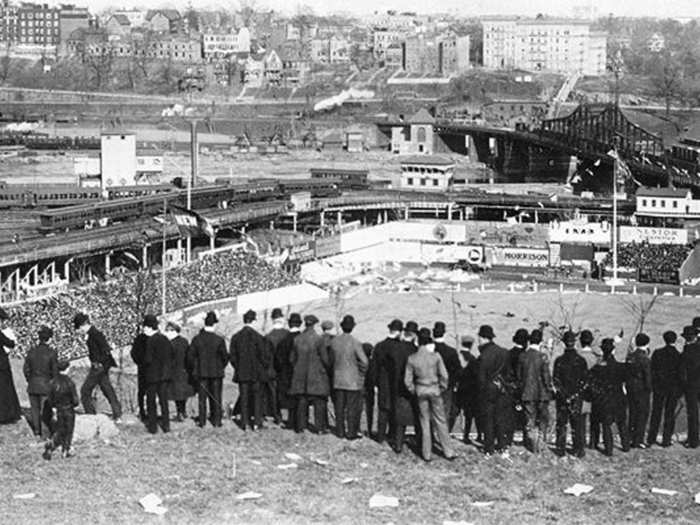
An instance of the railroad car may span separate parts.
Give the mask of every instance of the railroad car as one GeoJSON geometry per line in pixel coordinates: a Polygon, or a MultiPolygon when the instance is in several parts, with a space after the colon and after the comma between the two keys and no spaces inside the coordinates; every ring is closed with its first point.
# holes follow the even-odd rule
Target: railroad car
{"type": "Polygon", "coordinates": [[[369,188],[368,177],[369,171],[361,169],[325,168],[310,168],[311,179],[318,179],[329,180],[335,183],[341,190],[364,190],[369,188]]]}

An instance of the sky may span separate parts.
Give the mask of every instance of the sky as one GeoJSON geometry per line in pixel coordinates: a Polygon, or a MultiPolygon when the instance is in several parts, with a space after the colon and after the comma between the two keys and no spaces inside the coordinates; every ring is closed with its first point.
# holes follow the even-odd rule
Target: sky
{"type": "MultiPolygon", "coordinates": [[[[356,14],[369,14],[378,9],[382,10],[395,9],[401,11],[416,11],[420,13],[437,12],[447,12],[465,16],[474,16],[488,14],[510,14],[533,15],[540,13],[551,15],[571,16],[574,6],[591,4],[596,8],[598,15],[606,15],[610,13],[620,16],[651,16],[676,18],[681,17],[700,17],[700,0],[667,0],[663,2],[656,0],[473,0],[434,0],[427,9],[425,0],[354,0],[350,3],[346,0],[243,0],[246,4],[261,7],[267,7],[287,13],[294,13],[301,6],[309,6],[318,14],[341,12],[356,14]]],[[[231,9],[238,6],[238,0],[71,0],[77,5],[87,5],[94,12],[117,6],[146,8],[171,6],[182,9],[189,4],[196,8],[217,7],[231,9]]],[[[48,0],[52,4],[65,3],[67,0],[48,0]]]]}

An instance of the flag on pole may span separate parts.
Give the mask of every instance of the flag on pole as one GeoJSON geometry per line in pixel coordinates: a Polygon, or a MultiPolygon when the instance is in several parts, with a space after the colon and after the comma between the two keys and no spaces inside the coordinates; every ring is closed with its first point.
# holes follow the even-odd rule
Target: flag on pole
{"type": "Polygon", "coordinates": [[[615,161],[614,167],[615,171],[615,179],[618,185],[622,185],[624,187],[628,181],[632,181],[638,187],[642,186],[642,184],[634,178],[630,169],[626,163],[622,159],[619,155],[616,150],[612,149],[608,153],[615,161]]]}
{"type": "Polygon", "coordinates": [[[181,235],[186,236],[194,236],[204,234],[210,237],[214,237],[214,228],[210,221],[198,213],[192,210],[188,210],[177,206],[171,206],[171,213],[180,231],[181,235]]]}

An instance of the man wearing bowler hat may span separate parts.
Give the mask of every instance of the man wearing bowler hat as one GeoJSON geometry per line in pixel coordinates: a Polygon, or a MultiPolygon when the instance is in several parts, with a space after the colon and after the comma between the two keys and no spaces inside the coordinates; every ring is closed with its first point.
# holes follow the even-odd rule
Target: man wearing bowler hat
{"type": "Polygon", "coordinates": [[[204,427],[207,419],[207,401],[209,405],[209,419],[212,425],[216,427],[222,426],[222,386],[225,368],[229,358],[224,339],[214,331],[219,319],[215,312],[211,311],[206,314],[203,328],[193,339],[190,346],[193,375],[197,385],[199,406],[198,427],[204,427]]]}
{"type": "Polygon", "coordinates": [[[342,332],[331,340],[329,353],[331,365],[333,382],[333,397],[336,419],[336,435],[341,438],[356,439],[361,438],[360,425],[362,410],[362,391],[364,384],[362,379],[368,367],[368,360],[360,342],[351,334],[355,326],[354,316],[346,315],[342,320],[340,324],[342,332]]]}
{"type": "Polygon", "coordinates": [[[296,418],[295,414],[296,404],[296,400],[290,391],[294,367],[291,360],[295,340],[301,333],[302,320],[300,314],[296,313],[291,313],[288,320],[289,331],[277,346],[274,356],[274,365],[277,377],[278,410],[287,409],[287,415],[286,428],[294,428],[296,424],[296,418]]]}
{"type": "Polygon", "coordinates": [[[628,378],[626,383],[628,395],[629,409],[629,419],[628,424],[632,448],[646,448],[645,439],[646,425],[648,421],[649,413],[650,397],[652,389],[652,383],[650,361],[648,355],[649,337],[643,333],[638,333],[635,338],[635,350],[629,354],[626,361],[628,373],[628,378]]]}
{"type": "Polygon", "coordinates": [[[391,382],[391,370],[389,357],[394,348],[403,347],[404,343],[400,340],[403,328],[403,324],[399,319],[395,319],[388,324],[389,335],[375,346],[370,367],[372,384],[377,388],[377,428],[376,441],[382,443],[387,437],[387,431],[393,439],[394,422],[393,415],[396,400],[394,396],[398,393],[392,393],[391,382]]]}
{"type": "Polygon", "coordinates": [[[553,371],[553,383],[555,391],[556,421],[556,453],[560,456],[566,455],[566,447],[567,425],[571,427],[573,442],[573,452],[576,457],[581,458],[585,456],[585,445],[582,412],[583,393],[587,378],[587,367],[586,362],[577,352],[575,347],[576,334],[570,330],[564,333],[562,340],[565,346],[564,353],[555,359],[553,371]]]}
{"type": "Polygon", "coordinates": [[[271,314],[272,324],[272,328],[265,336],[272,358],[271,365],[268,369],[268,380],[263,386],[263,412],[269,411],[273,416],[275,424],[279,424],[281,420],[280,408],[278,402],[278,380],[279,380],[275,358],[277,355],[279,346],[289,333],[289,330],[286,328],[284,316],[280,308],[274,308],[271,314]]]}
{"type": "Polygon", "coordinates": [[[481,436],[481,427],[479,415],[478,398],[479,387],[478,382],[478,358],[472,354],[471,349],[474,343],[474,337],[467,335],[463,335],[460,340],[461,346],[460,352],[461,358],[460,366],[462,366],[458,374],[455,401],[457,408],[463,412],[464,418],[463,441],[467,444],[471,444],[470,431],[471,433],[472,422],[475,424],[478,436],[481,436]]]}
{"type": "Polygon", "coordinates": [[[159,331],[159,324],[155,315],[147,314],[142,321],[143,332],[146,337],[144,357],[144,376],[146,383],[146,426],[149,433],[156,434],[159,425],[164,434],[170,431],[170,425],[168,399],[168,388],[172,378],[174,362],[174,353],[172,345],[169,339],[159,331]],[[160,408],[160,419],[157,413],[157,404],[160,408]]]}
{"type": "Polygon", "coordinates": [[[480,411],[483,418],[482,422],[484,435],[484,452],[489,456],[493,454],[496,448],[503,453],[507,453],[507,438],[509,413],[512,408],[509,402],[510,398],[506,390],[505,377],[507,373],[508,357],[508,351],[494,343],[495,335],[491,325],[482,325],[478,330],[480,357],[480,362],[478,373],[480,411]]]}
{"type": "Polygon", "coordinates": [[[295,432],[300,433],[305,431],[308,425],[308,408],[311,404],[314,409],[314,420],[316,433],[327,433],[327,400],[330,393],[330,384],[329,380],[330,360],[327,348],[324,344],[322,337],[315,331],[315,326],[318,322],[318,318],[312,314],[304,317],[305,331],[295,338],[290,360],[293,366],[293,373],[290,390],[290,395],[297,396],[295,432]]]}
{"type": "Polygon", "coordinates": [[[261,386],[267,379],[267,371],[272,362],[272,356],[264,339],[253,326],[257,318],[255,311],[249,310],[243,315],[244,327],[232,336],[230,347],[230,359],[234,372],[233,381],[239,384],[239,394],[241,418],[241,428],[245,431],[249,426],[254,430],[262,429],[262,391],[261,386]],[[251,424],[250,415],[251,401],[253,410],[253,421],[251,424]]]}
{"type": "Polygon", "coordinates": [[[38,331],[39,344],[30,349],[25,360],[23,370],[28,385],[27,390],[29,396],[31,411],[31,421],[34,434],[39,437],[47,437],[42,428],[41,418],[46,400],[50,390],[50,382],[58,375],[58,360],[56,351],[48,345],[53,335],[53,330],[46,326],[41,326],[38,331]]]}
{"type": "MultiPolygon", "coordinates": [[[[695,326],[685,326],[682,335],[685,341],[684,349],[681,355],[680,366],[680,374],[685,396],[688,425],[688,435],[685,446],[689,448],[697,448],[699,443],[698,430],[698,398],[700,395],[700,344],[697,337],[698,332],[695,326]]],[[[694,318],[693,323],[698,319],[700,325],[700,319],[694,318]]]]}
{"type": "Polygon", "coordinates": [[[671,446],[671,439],[674,431],[676,406],[682,391],[680,373],[680,354],[675,345],[678,335],[673,331],[667,331],[662,335],[665,345],[661,348],[656,349],[651,356],[651,372],[653,396],[651,416],[647,438],[647,445],[651,446],[657,444],[657,437],[662,415],[664,420],[661,446],[666,447],[671,446]]]}
{"type": "Polygon", "coordinates": [[[117,365],[111,353],[111,349],[104,334],[91,324],[88,316],[84,313],[77,313],[73,320],[74,328],[86,336],[86,343],[90,365],[90,370],[80,390],[82,403],[86,414],[96,414],[92,398],[93,390],[99,386],[103,394],[109,401],[112,411],[112,417],[118,421],[121,417],[122,408],[110,380],[109,369],[117,365]]]}

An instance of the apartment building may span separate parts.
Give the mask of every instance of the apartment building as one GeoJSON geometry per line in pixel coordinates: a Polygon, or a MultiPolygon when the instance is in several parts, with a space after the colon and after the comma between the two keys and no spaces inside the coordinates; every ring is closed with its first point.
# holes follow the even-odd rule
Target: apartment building
{"type": "Polygon", "coordinates": [[[470,40],[469,36],[459,37],[453,34],[430,35],[421,34],[408,38],[402,43],[402,68],[407,71],[416,73],[440,75],[449,75],[465,72],[469,67],[469,54],[470,40]]]}
{"type": "Polygon", "coordinates": [[[493,69],[518,69],[564,73],[579,72],[585,75],[599,76],[605,72],[607,34],[591,31],[589,21],[570,19],[537,17],[533,19],[513,17],[486,17],[482,19],[483,33],[483,58],[485,67],[493,69]]]}

